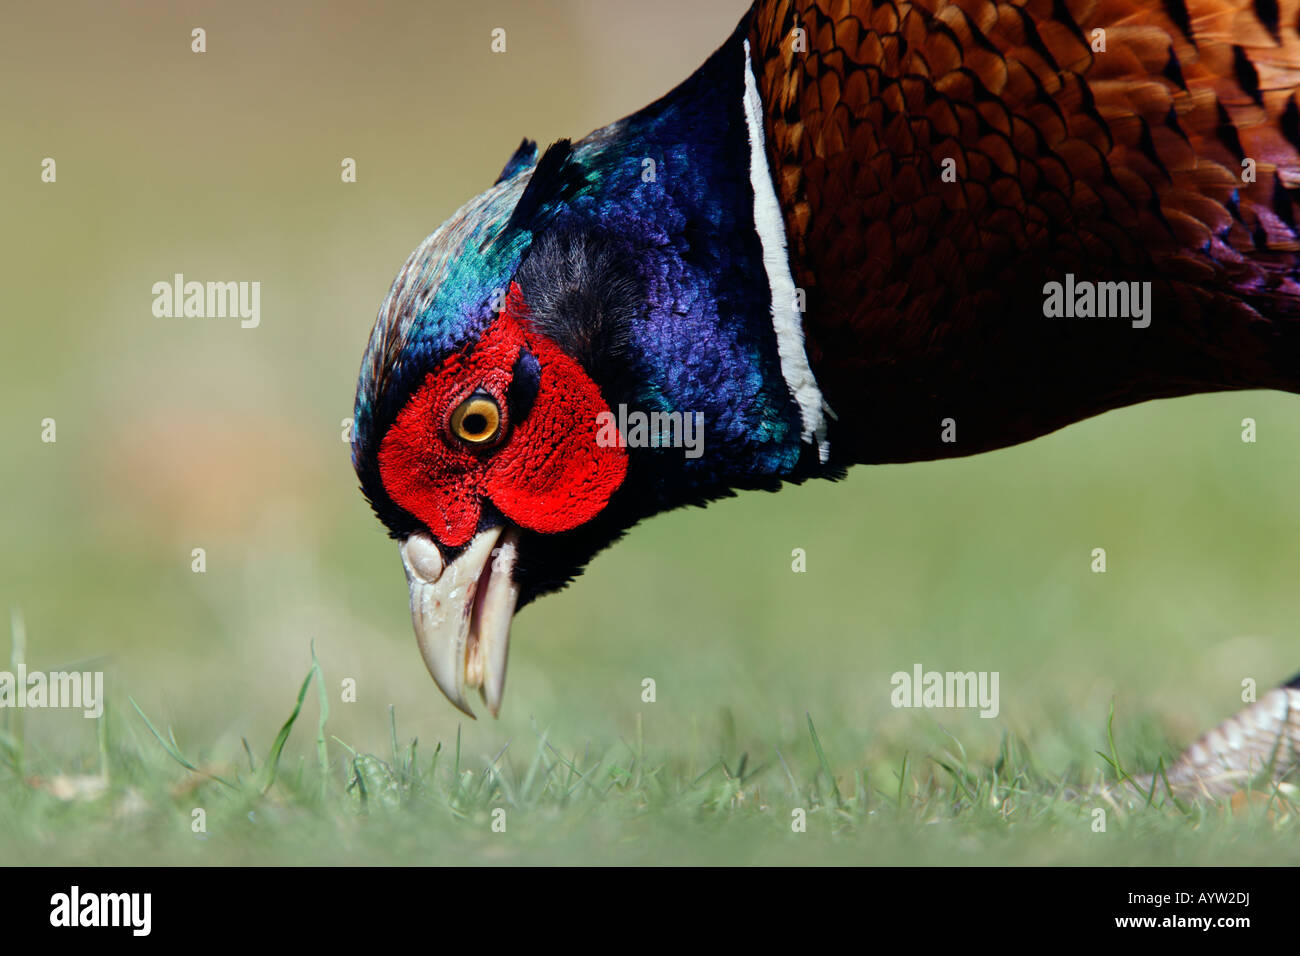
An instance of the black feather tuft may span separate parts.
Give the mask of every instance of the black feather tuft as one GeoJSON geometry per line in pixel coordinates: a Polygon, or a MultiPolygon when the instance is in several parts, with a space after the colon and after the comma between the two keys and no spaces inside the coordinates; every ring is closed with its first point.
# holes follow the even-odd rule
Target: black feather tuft
{"type": "Polygon", "coordinates": [[[569,139],[561,139],[549,146],[536,165],[529,181],[502,233],[507,234],[516,228],[535,229],[534,219],[545,204],[562,202],[586,181],[580,166],[572,161],[572,149],[569,139]]]}
{"type": "MultiPolygon", "coordinates": [[[[575,232],[549,232],[534,242],[515,276],[529,310],[529,317],[537,328],[582,365],[602,389],[623,391],[636,377],[629,374],[633,356],[629,348],[631,324],[640,313],[643,298],[637,274],[627,255],[612,241],[592,234],[575,232]]],[[[607,401],[613,397],[606,391],[607,401]]]]}
{"type": "Polygon", "coordinates": [[[520,170],[535,163],[537,154],[537,143],[525,137],[510,158],[494,183],[496,185],[516,175],[520,170]]]}

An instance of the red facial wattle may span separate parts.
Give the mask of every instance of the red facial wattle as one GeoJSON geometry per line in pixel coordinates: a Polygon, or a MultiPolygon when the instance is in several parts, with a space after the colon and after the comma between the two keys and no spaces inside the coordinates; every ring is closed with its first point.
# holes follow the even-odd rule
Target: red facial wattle
{"type": "Polygon", "coordinates": [[[517,285],[512,283],[504,308],[474,344],[444,360],[413,394],[383,439],[378,457],[382,482],[393,501],[419,519],[442,544],[454,547],[465,544],[477,530],[485,497],[509,520],[524,529],[547,533],[568,531],[596,517],[622,482],[627,468],[626,449],[598,444],[598,415],[609,410],[598,388],[578,363],[528,324],[527,309],[517,285]],[[449,429],[450,416],[460,403],[478,391],[489,393],[501,411],[500,438],[488,447],[470,447],[459,441],[449,429]],[[512,421],[508,396],[521,352],[529,352],[541,368],[536,396],[520,421],[512,421]]]}

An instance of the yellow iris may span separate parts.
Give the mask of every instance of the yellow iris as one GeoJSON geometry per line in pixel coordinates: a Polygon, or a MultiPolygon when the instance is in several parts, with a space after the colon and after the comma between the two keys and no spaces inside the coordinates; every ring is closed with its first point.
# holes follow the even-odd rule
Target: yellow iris
{"type": "Polygon", "coordinates": [[[451,429],[454,435],[461,440],[472,445],[483,445],[497,438],[501,423],[501,415],[499,407],[491,397],[479,393],[470,397],[460,404],[452,414],[450,421],[451,429]]]}

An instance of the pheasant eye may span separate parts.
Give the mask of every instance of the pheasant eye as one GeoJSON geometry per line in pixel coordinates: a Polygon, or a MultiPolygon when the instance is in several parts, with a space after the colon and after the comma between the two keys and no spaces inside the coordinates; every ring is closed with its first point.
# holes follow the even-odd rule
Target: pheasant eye
{"type": "Polygon", "coordinates": [[[460,440],[468,444],[480,446],[490,443],[498,437],[501,424],[501,415],[499,407],[493,398],[482,393],[477,393],[464,401],[453,411],[450,421],[451,432],[460,440]]]}

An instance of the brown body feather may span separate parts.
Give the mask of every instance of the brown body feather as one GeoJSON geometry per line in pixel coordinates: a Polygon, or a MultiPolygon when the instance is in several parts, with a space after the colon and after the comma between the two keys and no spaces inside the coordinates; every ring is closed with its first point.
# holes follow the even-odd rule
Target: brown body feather
{"type": "MultiPolygon", "coordinates": [[[[807,295],[805,330],[814,371],[840,424],[831,437],[843,455],[859,462],[907,461],[970,454],[1023,441],[1102,411],[1152,398],[1258,386],[1300,392],[1300,254],[1291,189],[1300,187],[1300,0],[918,0],[914,3],[859,0],[760,0],[749,23],[756,78],[768,109],[766,146],[785,212],[794,276],[807,295]],[[1150,281],[1155,306],[1149,327],[1122,320],[1050,318],[1043,313],[1044,285],[1071,273],[1087,281],[1150,281]],[[957,442],[941,441],[943,418],[957,420],[957,442]],[[945,182],[943,161],[951,160],[956,176],[945,182]]],[[[1177,797],[1224,796],[1258,778],[1285,789],[1300,756],[1300,691],[1293,681],[1208,733],[1161,774],[1099,789],[1112,802],[1141,805],[1165,786],[1177,797]]]]}
{"type": "Polygon", "coordinates": [[[1023,441],[1099,412],[1148,399],[1206,391],[1262,387],[1300,391],[1300,254],[1291,189],[1300,186],[1300,33],[1300,0],[1029,0],[1023,3],[982,0],[760,0],[749,23],[754,69],[767,110],[767,148],[785,213],[796,283],[807,291],[805,325],[813,367],[831,408],[852,425],[837,429],[840,452],[860,462],[906,461],[970,454],[1023,441]],[[1084,281],[1152,281],[1153,317],[1146,329],[1120,319],[1047,318],[1043,314],[1044,285],[1071,274],[1084,281]],[[941,419],[956,418],[958,442],[941,442],[941,419]]]}

